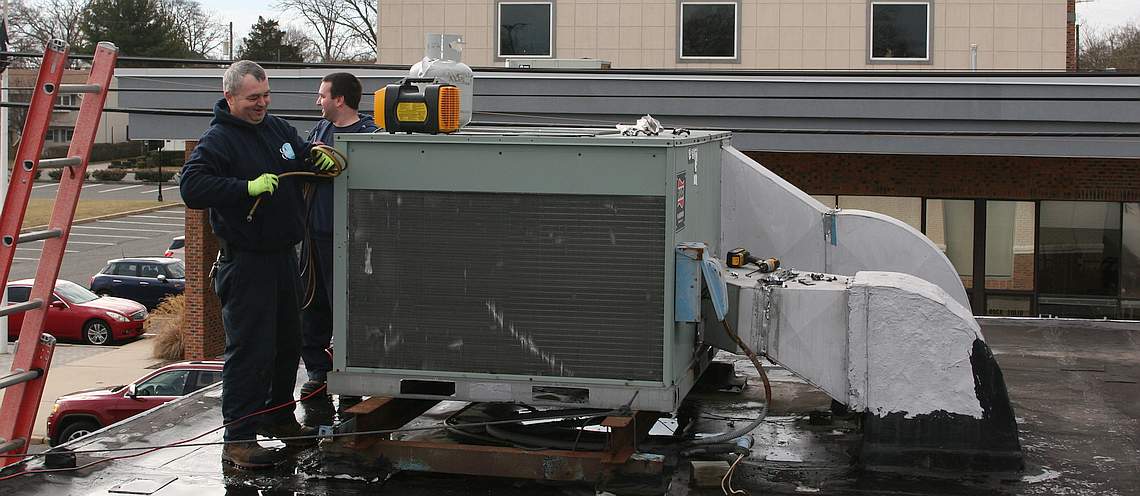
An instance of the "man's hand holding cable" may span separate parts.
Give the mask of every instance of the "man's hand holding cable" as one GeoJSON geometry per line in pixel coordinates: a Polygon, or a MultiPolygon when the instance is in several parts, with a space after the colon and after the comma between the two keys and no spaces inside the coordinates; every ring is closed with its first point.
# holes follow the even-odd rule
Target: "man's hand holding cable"
{"type": "Polygon", "coordinates": [[[314,164],[320,171],[327,172],[333,170],[336,161],[330,153],[321,147],[313,147],[311,155],[314,164]]]}
{"type": "Polygon", "coordinates": [[[247,192],[252,197],[257,197],[265,193],[271,194],[276,190],[279,180],[277,175],[269,173],[264,173],[255,179],[247,182],[247,192]]]}

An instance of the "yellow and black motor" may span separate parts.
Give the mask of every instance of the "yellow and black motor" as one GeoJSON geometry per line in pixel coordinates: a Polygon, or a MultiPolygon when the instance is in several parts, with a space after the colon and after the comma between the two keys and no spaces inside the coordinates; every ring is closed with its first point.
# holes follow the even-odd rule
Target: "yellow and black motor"
{"type": "Polygon", "coordinates": [[[374,118],[387,132],[448,133],[456,132],[460,126],[460,89],[452,84],[440,83],[431,78],[406,78],[398,83],[388,85],[376,91],[374,95],[374,118]]]}

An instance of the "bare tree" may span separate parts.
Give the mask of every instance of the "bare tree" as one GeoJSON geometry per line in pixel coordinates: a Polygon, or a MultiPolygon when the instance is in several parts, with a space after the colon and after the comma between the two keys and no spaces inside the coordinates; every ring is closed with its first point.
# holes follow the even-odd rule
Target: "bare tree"
{"type": "Polygon", "coordinates": [[[377,44],[376,28],[378,21],[376,0],[342,0],[343,4],[341,25],[349,31],[355,41],[354,45],[358,46],[368,53],[370,58],[375,59],[377,44]]]}
{"type": "Polygon", "coordinates": [[[159,8],[174,20],[177,29],[184,42],[194,56],[205,58],[210,58],[211,54],[226,55],[221,53],[221,49],[228,36],[227,27],[218,21],[213,13],[204,11],[201,5],[196,0],[162,0],[159,8]]]}
{"type": "Polygon", "coordinates": [[[320,61],[322,56],[321,49],[313,40],[300,29],[295,27],[287,27],[284,31],[284,35],[282,39],[282,44],[287,45],[293,45],[299,47],[302,59],[307,62],[311,62],[320,61]]]}
{"type": "Polygon", "coordinates": [[[29,51],[42,52],[51,39],[62,39],[73,47],[83,46],[86,41],[80,27],[80,20],[87,12],[90,0],[17,0],[9,4],[9,33],[10,49],[17,51],[29,51]]]}
{"type": "Polygon", "coordinates": [[[302,28],[317,46],[320,60],[324,62],[358,60],[374,57],[375,47],[374,24],[368,16],[375,16],[375,1],[357,0],[278,0],[274,7],[283,11],[296,14],[302,28]]]}
{"type": "Polygon", "coordinates": [[[1135,72],[1140,71],[1140,27],[1135,23],[1129,23],[1101,33],[1091,29],[1084,30],[1078,70],[1102,71],[1111,68],[1124,72],[1135,72]]]}

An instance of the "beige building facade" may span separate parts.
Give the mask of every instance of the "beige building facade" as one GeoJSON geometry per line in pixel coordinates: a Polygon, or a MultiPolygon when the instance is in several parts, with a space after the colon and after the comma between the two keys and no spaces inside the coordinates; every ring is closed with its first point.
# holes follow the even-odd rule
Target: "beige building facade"
{"type": "Polygon", "coordinates": [[[454,33],[465,38],[463,61],[473,66],[504,66],[508,59],[602,59],[621,69],[659,68],[735,70],[861,70],[1004,71],[1066,71],[1073,61],[1073,23],[1076,8],[1073,0],[537,0],[379,0],[378,62],[386,64],[413,64],[423,56],[425,33],[454,33]]]}

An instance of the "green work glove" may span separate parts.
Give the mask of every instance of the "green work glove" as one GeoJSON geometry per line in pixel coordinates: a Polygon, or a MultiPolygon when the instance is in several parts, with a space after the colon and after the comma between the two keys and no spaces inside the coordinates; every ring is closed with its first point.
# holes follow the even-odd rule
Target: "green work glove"
{"type": "Polygon", "coordinates": [[[270,173],[264,173],[257,178],[247,182],[247,188],[248,194],[252,197],[256,197],[266,193],[272,194],[278,186],[278,176],[270,173]]]}
{"type": "Polygon", "coordinates": [[[333,169],[335,164],[334,158],[332,157],[330,153],[321,148],[313,147],[311,153],[313,163],[319,170],[328,172],[333,169]]]}

